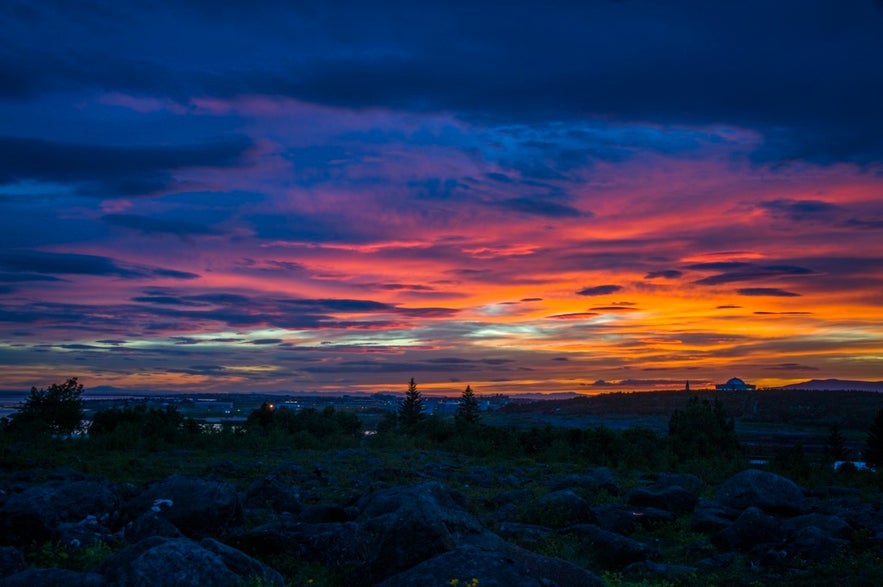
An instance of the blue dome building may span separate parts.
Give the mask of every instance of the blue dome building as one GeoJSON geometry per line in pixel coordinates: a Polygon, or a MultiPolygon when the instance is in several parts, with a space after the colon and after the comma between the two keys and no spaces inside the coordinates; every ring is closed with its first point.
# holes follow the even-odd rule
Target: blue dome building
{"type": "Polygon", "coordinates": [[[715,386],[717,391],[751,391],[756,390],[756,385],[746,383],[740,378],[735,377],[722,384],[718,384],[715,386]]]}

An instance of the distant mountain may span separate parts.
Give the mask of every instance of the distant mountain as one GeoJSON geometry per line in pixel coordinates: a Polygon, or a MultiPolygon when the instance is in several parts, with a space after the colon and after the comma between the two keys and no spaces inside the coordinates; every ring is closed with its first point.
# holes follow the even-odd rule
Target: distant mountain
{"type": "Polygon", "coordinates": [[[824,390],[851,391],[860,391],[883,392],[883,381],[874,382],[869,381],[829,379],[821,380],[814,379],[809,381],[784,386],[780,389],[795,390],[811,390],[815,391],[824,390]]]}

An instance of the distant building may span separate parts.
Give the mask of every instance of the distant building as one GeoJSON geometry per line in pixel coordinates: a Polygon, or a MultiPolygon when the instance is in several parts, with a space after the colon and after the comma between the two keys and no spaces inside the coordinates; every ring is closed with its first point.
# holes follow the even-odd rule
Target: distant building
{"type": "Polygon", "coordinates": [[[718,384],[714,387],[719,391],[751,391],[756,390],[756,385],[746,383],[740,378],[735,377],[722,384],[718,384]]]}

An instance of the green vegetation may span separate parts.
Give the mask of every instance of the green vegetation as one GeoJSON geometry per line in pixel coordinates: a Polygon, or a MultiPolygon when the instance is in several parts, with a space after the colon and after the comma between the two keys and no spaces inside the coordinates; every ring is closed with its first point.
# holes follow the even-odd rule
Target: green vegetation
{"type": "Polygon", "coordinates": [[[398,412],[398,420],[400,425],[406,430],[411,431],[425,419],[425,407],[423,398],[418,390],[414,378],[411,378],[405,398],[402,402],[398,412]]]}
{"type": "Polygon", "coordinates": [[[480,419],[479,404],[471,386],[467,385],[460,399],[456,413],[455,420],[462,425],[469,425],[477,423],[480,419]]]}
{"type": "Polygon", "coordinates": [[[728,417],[720,401],[716,400],[712,403],[708,400],[694,396],[689,399],[686,407],[673,413],[670,419],[668,437],[670,451],[681,461],[708,459],[720,459],[731,460],[739,455],[740,449],[733,419],[728,417]]]}
{"type": "Polygon", "coordinates": [[[848,456],[848,451],[846,447],[846,440],[838,424],[832,424],[829,430],[829,434],[826,440],[826,450],[828,459],[833,462],[846,460],[848,456]]]}
{"type": "Polygon", "coordinates": [[[84,413],[81,396],[84,386],[78,383],[77,378],[71,378],[61,384],[53,384],[47,389],[39,389],[32,387],[28,397],[12,417],[7,429],[9,433],[25,436],[42,435],[69,435],[80,431],[84,413]]]}
{"type": "Polygon", "coordinates": [[[863,456],[866,463],[871,466],[876,467],[883,465],[883,409],[880,409],[877,413],[875,418],[867,434],[866,446],[863,452],[863,456]]]}
{"type": "Polygon", "coordinates": [[[200,431],[200,425],[192,419],[185,419],[173,405],[162,409],[147,409],[144,405],[134,407],[113,408],[96,412],[92,417],[92,422],[88,430],[90,439],[97,444],[109,448],[118,449],[138,447],[155,449],[184,442],[198,435],[200,431]]]}
{"type": "Polygon", "coordinates": [[[75,571],[83,572],[87,571],[114,553],[117,545],[111,545],[101,541],[97,541],[89,545],[81,547],[75,547],[63,544],[59,541],[48,541],[38,545],[34,545],[25,552],[25,557],[28,562],[36,567],[53,568],[62,568],[75,571]]]}
{"type": "MultiPolygon", "coordinates": [[[[734,421],[719,403],[692,396],[670,415],[667,434],[639,426],[616,431],[605,426],[579,427],[492,425],[484,418],[464,418],[464,409],[449,417],[427,415],[413,379],[400,410],[390,413],[374,435],[364,436],[362,421],[355,413],[334,408],[297,410],[265,403],[253,411],[241,427],[210,427],[181,416],[175,408],[151,409],[141,406],[103,410],[94,414],[87,436],[63,438],[80,425],[59,416],[58,403],[81,410],[82,386],[75,379],[32,393],[0,437],[0,456],[6,470],[51,471],[53,467],[72,466],[86,473],[143,485],[176,472],[217,477],[244,489],[254,480],[279,471],[302,471],[297,483],[315,483],[312,500],[343,501],[364,490],[367,470],[385,483],[406,484],[426,478],[426,471],[445,471],[445,481],[467,497],[475,514],[491,516],[496,508],[487,504],[500,488],[469,481],[468,471],[475,467],[519,473],[519,489],[528,489],[539,499],[544,491],[543,478],[582,473],[589,467],[604,466],[614,469],[624,491],[648,471],[675,471],[695,474],[707,482],[719,481],[748,465],[736,436],[734,421]]],[[[829,465],[843,443],[839,426],[832,426],[826,440],[827,453],[815,456],[799,445],[779,449],[766,468],[808,486],[842,485],[860,488],[865,496],[878,496],[883,474],[846,468],[834,472],[829,465]]],[[[787,584],[813,584],[810,578],[831,584],[844,576],[859,578],[858,584],[881,584],[883,565],[875,539],[857,540],[825,562],[802,563],[788,571],[787,584]]],[[[634,537],[657,546],[666,564],[692,564],[699,553],[712,550],[706,535],[691,530],[689,515],[642,530],[634,537]]],[[[702,570],[701,575],[654,582],[627,582],[619,573],[604,573],[604,580],[613,585],[777,584],[782,578],[765,577],[752,570],[748,556],[723,569],[702,570]]],[[[77,549],[51,542],[33,546],[26,554],[29,564],[84,570],[108,556],[116,546],[100,543],[77,549]]],[[[342,585],[342,571],[288,555],[269,554],[261,560],[284,574],[288,585],[342,585]]],[[[554,533],[524,547],[583,565],[592,564],[592,556],[576,535],[554,533]]],[[[555,520],[556,512],[528,504],[519,517],[522,522],[565,525],[568,520],[555,520]]],[[[622,496],[596,490],[577,493],[590,504],[621,501],[622,496]]],[[[867,434],[868,456],[883,436],[883,410],[867,434]]],[[[460,400],[462,409],[467,397],[468,386],[460,400]]]]}

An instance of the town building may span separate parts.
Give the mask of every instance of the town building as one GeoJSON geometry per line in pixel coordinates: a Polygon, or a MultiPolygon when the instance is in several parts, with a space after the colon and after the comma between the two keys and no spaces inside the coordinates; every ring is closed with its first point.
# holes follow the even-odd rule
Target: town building
{"type": "Polygon", "coordinates": [[[756,385],[747,383],[735,376],[723,384],[717,384],[715,387],[717,391],[751,391],[756,390],[756,385]]]}

